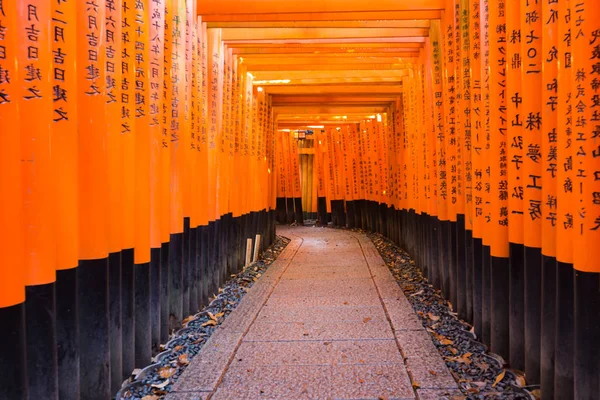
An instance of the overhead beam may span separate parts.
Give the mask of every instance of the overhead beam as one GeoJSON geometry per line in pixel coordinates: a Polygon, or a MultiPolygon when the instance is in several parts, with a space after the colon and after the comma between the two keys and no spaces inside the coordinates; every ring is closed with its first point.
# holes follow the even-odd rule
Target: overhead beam
{"type": "MultiPolygon", "coordinates": [[[[313,78],[299,78],[291,79],[283,85],[291,84],[296,85],[317,85],[340,84],[342,85],[356,83],[371,83],[386,84],[399,83],[403,80],[402,76],[378,77],[341,77],[329,76],[331,77],[313,78]]],[[[277,85],[281,85],[281,83],[270,83],[267,81],[261,81],[255,80],[254,83],[261,86],[277,85]]],[[[403,76],[407,76],[406,72],[403,76]]]]}
{"type": "Polygon", "coordinates": [[[390,101],[372,102],[364,102],[364,103],[348,101],[342,101],[334,102],[330,103],[321,101],[312,102],[286,103],[281,103],[273,104],[274,107],[283,108],[291,108],[295,107],[299,108],[308,107],[323,107],[321,106],[331,107],[389,107],[392,103],[391,99],[390,101]]]}
{"type": "Polygon", "coordinates": [[[297,57],[293,55],[272,55],[269,57],[243,57],[243,64],[251,68],[259,66],[286,65],[290,66],[301,65],[327,64],[334,65],[340,64],[349,67],[346,69],[352,69],[357,64],[394,64],[403,63],[405,64],[415,62],[417,58],[401,57],[380,57],[373,54],[370,56],[359,56],[348,54],[331,56],[322,54],[312,54],[309,56],[297,57]]]}
{"type": "Polygon", "coordinates": [[[303,65],[297,64],[290,65],[282,64],[260,65],[247,65],[248,71],[256,75],[255,73],[277,71],[345,71],[376,70],[380,71],[391,70],[389,71],[409,69],[413,66],[409,63],[402,63],[398,62],[393,64],[372,63],[362,64],[353,64],[349,63],[345,64],[332,64],[312,63],[303,65]]]}
{"type": "Polygon", "coordinates": [[[423,47],[423,42],[405,42],[401,43],[377,42],[360,43],[362,42],[352,43],[271,43],[263,43],[255,41],[247,43],[239,42],[229,44],[229,47],[238,48],[250,48],[269,49],[273,48],[282,49],[309,49],[316,48],[325,49],[329,48],[336,49],[344,49],[358,51],[366,51],[369,49],[391,48],[416,49],[423,47]]]}
{"type": "Polygon", "coordinates": [[[354,113],[358,112],[363,113],[366,115],[386,112],[387,108],[386,106],[366,106],[362,105],[358,106],[349,105],[339,106],[315,105],[313,106],[274,106],[273,109],[276,115],[281,114],[291,114],[299,116],[303,114],[309,115],[314,114],[329,114],[346,115],[346,113],[354,113]]]}
{"type": "Polygon", "coordinates": [[[314,71],[310,74],[307,74],[306,71],[257,71],[252,73],[255,81],[266,80],[300,80],[305,79],[308,75],[311,79],[324,78],[358,79],[365,78],[399,78],[407,75],[408,70],[403,70],[396,69],[392,70],[362,70],[340,71],[314,71]]]}
{"type": "Polygon", "coordinates": [[[397,45],[388,45],[376,47],[338,46],[291,46],[293,45],[265,46],[232,45],[228,46],[232,49],[233,54],[242,56],[255,55],[290,54],[298,55],[311,54],[349,54],[356,53],[365,54],[372,53],[376,54],[389,53],[397,53],[418,54],[421,43],[406,43],[397,45]]]}
{"type": "Polygon", "coordinates": [[[238,47],[244,44],[251,44],[257,46],[268,44],[286,44],[284,45],[299,44],[322,45],[328,44],[338,47],[342,44],[358,44],[371,45],[375,43],[395,44],[400,43],[425,43],[425,36],[412,36],[410,37],[361,38],[337,38],[333,39],[329,38],[317,39],[256,39],[224,40],[223,42],[231,47],[238,47]]]}
{"type": "Polygon", "coordinates": [[[329,58],[337,60],[350,59],[374,59],[383,58],[387,59],[394,58],[407,58],[418,57],[419,53],[414,51],[416,49],[406,49],[405,51],[391,52],[350,52],[339,50],[322,51],[322,49],[314,52],[301,53],[293,52],[287,53],[281,52],[273,53],[251,54],[244,54],[234,53],[242,58],[249,63],[256,64],[268,62],[269,59],[283,60],[287,59],[302,60],[309,60],[317,58],[329,58]]]}
{"type": "Polygon", "coordinates": [[[396,84],[362,84],[354,83],[356,84],[344,85],[327,84],[319,85],[278,85],[264,86],[265,93],[276,95],[303,95],[308,94],[312,95],[321,94],[331,95],[340,94],[361,94],[365,93],[390,94],[396,94],[398,95],[402,93],[402,85],[398,83],[396,84]]]}
{"type": "Polygon", "coordinates": [[[247,21],[207,22],[207,28],[292,28],[429,28],[431,22],[427,19],[420,20],[416,19],[408,20],[376,20],[370,21],[360,20],[338,21],[269,21],[247,21]]]}
{"type": "Polygon", "coordinates": [[[382,103],[396,101],[398,95],[395,96],[391,95],[383,96],[380,94],[366,95],[361,95],[274,95],[272,98],[272,104],[275,105],[291,104],[314,103],[325,103],[329,104],[340,103],[382,103]]]}
{"type": "Polygon", "coordinates": [[[254,14],[277,13],[316,13],[339,12],[402,11],[437,10],[444,10],[444,0],[376,0],[305,0],[301,1],[275,0],[246,1],[242,3],[238,0],[221,0],[217,1],[197,1],[197,11],[199,15],[220,14],[254,14]]]}
{"type": "Polygon", "coordinates": [[[207,23],[220,22],[278,22],[311,21],[369,21],[392,20],[432,20],[441,18],[441,10],[422,10],[400,11],[368,11],[362,12],[358,11],[342,12],[314,12],[292,13],[285,12],[279,13],[236,13],[229,10],[216,14],[203,14],[200,9],[198,14],[202,16],[202,20],[207,23]]]}
{"type": "Polygon", "coordinates": [[[226,42],[230,41],[245,40],[265,40],[314,39],[332,39],[383,38],[416,37],[426,37],[429,33],[429,28],[333,28],[328,27],[324,28],[257,28],[253,29],[243,28],[222,28],[222,40],[226,42]]]}

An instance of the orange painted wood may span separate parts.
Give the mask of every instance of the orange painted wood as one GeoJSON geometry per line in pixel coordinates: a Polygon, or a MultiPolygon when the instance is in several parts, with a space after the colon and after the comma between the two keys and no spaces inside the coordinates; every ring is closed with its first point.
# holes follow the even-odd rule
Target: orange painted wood
{"type": "Polygon", "coordinates": [[[0,14],[0,25],[6,27],[7,32],[0,39],[0,44],[5,52],[5,59],[10,61],[1,60],[3,75],[0,75],[0,307],[7,307],[22,303],[25,299],[25,270],[17,266],[24,264],[24,249],[23,236],[24,228],[22,224],[22,198],[21,148],[20,135],[13,134],[20,131],[20,115],[18,111],[18,106],[20,95],[20,71],[17,60],[19,50],[17,28],[20,23],[17,17],[18,5],[14,2],[4,4],[4,14],[0,14]]]}

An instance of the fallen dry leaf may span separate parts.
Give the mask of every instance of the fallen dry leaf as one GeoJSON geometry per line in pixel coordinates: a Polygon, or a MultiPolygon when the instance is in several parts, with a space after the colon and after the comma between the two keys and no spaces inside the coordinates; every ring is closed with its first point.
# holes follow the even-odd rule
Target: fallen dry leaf
{"type": "Polygon", "coordinates": [[[537,400],[541,399],[541,391],[540,389],[536,389],[531,391],[530,390],[531,395],[537,400]]]}
{"type": "Polygon", "coordinates": [[[174,368],[166,366],[161,368],[158,371],[160,377],[163,378],[170,378],[176,372],[175,368],[174,368]]]}
{"type": "Polygon", "coordinates": [[[427,371],[432,375],[435,376],[437,375],[437,372],[432,370],[427,371]]]}
{"type": "Polygon", "coordinates": [[[168,380],[167,378],[166,380],[159,384],[152,384],[151,387],[161,389],[167,386],[170,382],[169,378],[168,380]]]}
{"type": "Polygon", "coordinates": [[[496,378],[492,386],[492,387],[496,387],[497,384],[501,382],[504,377],[506,373],[506,372],[504,369],[496,378]]]}
{"type": "Polygon", "coordinates": [[[159,398],[159,396],[155,395],[147,395],[141,398],[143,399],[140,400],[158,400],[159,398]]]}
{"type": "Polygon", "coordinates": [[[178,358],[178,363],[182,365],[185,365],[189,364],[190,360],[189,362],[188,355],[186,354],[181,354],[178,358]]]}
{"type": "Polygon", "coordinates": [[[193,316],[190,316],[186,318],[182,321],[182,325],[186,325],[187,323],[196,319],[196,317],[192,315],[193,316]]]}
{"type": "Polygon", "coordinates": [[[413,389],[418,389],[420,388],[420,384],[416,383],[418,382],[413,382],[412,385],[413,389]]]}
{"type": "Polygon", "coordinates": [[[429,312],[428,314],[429,318],[433,321],[437,321],[441,318],[439,316],[432,314],[434,313],[429,312]]]}
{"type": "Polygon", "coordinates": [[[175,347],[174,350],[175,352],[179,351],[183,349],[183,346],[181,345],[179,345],[175,347]]]}
{"type": "Polygon", "coordinates": [[[367,317],[363,319],[363,321],[364,323],[368,323],[371,319],[370,317],[367,317]]]}
{"type": "Polygon", "coordinates": [[[212,320],[216,322],[217,320],[217,319],[211,312],[207,312],[208,317],[212,320]]]}
{"type": "Polygon", "coordinates": [[[217,325],[217,321],[210,319],[212,320],[209,320],[202,324],[202,327],[209,326],[213,326],[217,325]]]}
{"type": "Polygon", "coordinates": [[[511,372],[515,379],[516,383],[519,387],[525,387],[526,385],[525,373],[522,371],[514,369],[510,369],[509,371],[511,372]]]}
{"type": "Polygon", "coordinates": [[[222,317],[226,314],[223,312],[221,312],[215,315],[215,316],[217,319],[222,317]]]}
{"type": "Polygon", "coordinates": [[[380,396],[379,395],[378,400],[388,400],[390,399],[386,396],[380,396]]]}

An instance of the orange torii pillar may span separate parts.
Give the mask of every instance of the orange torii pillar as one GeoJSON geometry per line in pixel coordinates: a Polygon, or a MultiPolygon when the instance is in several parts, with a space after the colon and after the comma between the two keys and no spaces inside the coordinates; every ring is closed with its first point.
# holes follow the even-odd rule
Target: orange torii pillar
{"type": "Polygon", "coordinates": [[[327,226],[327,200],[326,193],[325,170],[325,157],[324,130],[320,129],[314,133],[315,140],[314,138],[315,155],[314,162],[316,166],[317,192],[317,226],[327,226]]]}
{"type": "Polygon", "coordinates": [[[21,71],[16,62],[4,62],[17,59],[19,51],[17,27],[21,24],[17,17],[18,2],[4,3],[4,13],[0,15],[0,24],[8,31],[0,37],[0,46],[4,55],[0,62],[4,75],[0,75],[0,317],[4,321],[0,330],[0,383],[6,397],[20,399],[27,397],[27,387],[25,335],[25,271],[21,267],[24,262],[22,211],[22,192],[21,151],[20,134],[20,119],[17,103],[21,97],[19,75],[21,71]]]}
{"type": "MultiPolygon", "coordinates": [[[[136,144],[135,135],[136,130],[135,97],[135,69],[134,61],[135,45],[134,37],[136,25],[132,23],[123,25],[121,32],[121,50],[130,57],[121,56],[121,81],[117,85],[120,90],[118,97],[121,112],[120,133],[123,141],[122,148],[122,176],[123,181],[122,186],[123,206],[121,212],[123,234],[123,250],[121,254],[121,279],[122,363],[121,367],[124,378],[135,366],[135,288],[134,263],[135,241],[135,185],[136,173],[134,153],[136,144]]],[[[123,0],[123,6],[121,15],[122,21],[135,21],[135,9],[133,0],[123,0]]]]}
{"type": "Polygon", "coordinates": [[[165,16],[165,0],[152,1],[150,8],[150,47],[157,50],[150,52],[149,77],[149,93],[150,143],[150,209],[150,292],[151,328],[151,347],[153,351],[158,351],[161,339],[168,335],[160,331],[165,329],[163,320],[168,318],[168,310],[163,310],[161,300],[168,275],[168,263],[163,262],[163,245],[163,225],[162,218],[163,206],[162,201],[163,179],[163,157],[169,148],[165,146],[162,100],[164,93],[164,49],[165,27],[163,23],[165,16]]]}
{"type": "MultiPolygon", "coordinates": [[[[570,20],[573,45],[572,85],[576,94],[572,98],[573,106],[573,139],[576,143],[572,151],[572,181],[573,197],[571,212],[573,227],[573,264],[575,271],[574,338],[574,398],[579,399],[590,399],[598,396],[600,361],[600,346],[597,341],[600,336],[600,264],[598,260],[598,244],[600,240],[600,119],[599,103],[600,89],[598,83],[600,79],[600,8],[596,2],[588,0],[570,2],[571,14],[576,17],[570,20]]],[[[568,180],[562,184],[563,190],[569,188],[568,180]]]]}
{"type": "MultiPolygon", "coordinates": [[[[565,183],[573,180],[573,170],[565,167],[569,165],[573,158],[573,150],[568,135],[564,134],[557,137],[558,156],[556,160],[557,197],[556,212],[557,219],[556,236],[557,243],[556,248],[556,310],[554,392],[556,398],[572,398],[574,394],[574,337],[573,333],[574,321],[574,311],[573,233],[572,225],[565,223],[565,216],[569,215],[573,206],[574,198],[573,193],[565,189],[565,183]]],[[[557,73],[558,88],[557,123],[557,132],[572,132],[573,127],[572,108],[572,98],[575,87],[573,81],[572,40],[564,40],[571,37],[571,26],[568,17],[572,10],[570,2],[563,1],[559,3],[558,12],[559,17],[557,33],[558,39],[558,55],[563,62],[557,73]]]]}

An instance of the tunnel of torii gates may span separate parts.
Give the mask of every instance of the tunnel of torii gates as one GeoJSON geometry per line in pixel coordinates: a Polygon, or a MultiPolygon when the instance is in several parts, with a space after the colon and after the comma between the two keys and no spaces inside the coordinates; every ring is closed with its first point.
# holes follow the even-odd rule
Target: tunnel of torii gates
{"type": "Polygon", "coordinates": [[[230,274],[239,271],[249,257],[273,243],[275,221],[302,223],[303,208],[325,224],[330,211],[333,224],[380,232],[409,251],[428,278],[451,302],[459,317],[472,324],[478,337],[514,369],[524,370],[529,384],[540,384],[543,399],[598,399],[600,386],[600,7],[597,0],[305,0],[301,1],[71,0],[0,0],[0,399],[109,399],[134,368],[144,367],[183,319],[203,306],[230,274]]]}

